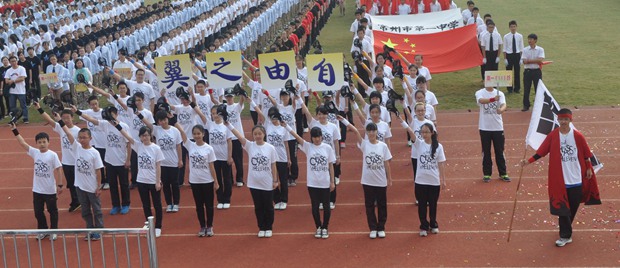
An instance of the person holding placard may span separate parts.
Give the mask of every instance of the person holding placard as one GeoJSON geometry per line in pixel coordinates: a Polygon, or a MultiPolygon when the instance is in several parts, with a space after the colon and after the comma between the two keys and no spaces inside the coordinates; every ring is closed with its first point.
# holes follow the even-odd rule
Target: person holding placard
{"type": "Polygon", "coordinates": [[[504,132],[502,115],[506,109],[506,101],[504,93],[492,87],[487,87],[479,90],[475,93],[477,103],[480,107],[479,118],[479,130],[481,139],[483,159],[483,182],[487,183],[491,181],[492,170],[491,147],[492,145],[495,153],[496,163],[500,179],[506,182],[512,181],[507,174],[506,163],[504,152],[505,137],[504,132]]]}

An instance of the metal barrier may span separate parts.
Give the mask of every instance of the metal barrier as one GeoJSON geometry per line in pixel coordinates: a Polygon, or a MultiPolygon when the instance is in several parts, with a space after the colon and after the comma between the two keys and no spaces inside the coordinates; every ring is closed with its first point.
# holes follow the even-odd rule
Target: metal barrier
{"type": "Polygon", "coordinates": [[[2,252],[2,259],[5,268],[12,267],[51,267],[109,267],[144,267],[146,261],[143,255],[142,238],[146,238],[146,249],[148,253],[148,268],[158,268],[158,263],[154,220],[151,215],[143,228],[107,229],[57,229],[35,230],[0,230],[0,241],[2,252]],[[64,256],[64,266],[62,262],[63,257],[57,257],[56,244],[62,244],[61,250],[64,256]],[[117,239],[123,243],[125,249],[122,253],[122,245],[117,247],[117,239]],[[88,261],[88,265],[82,266],[84,256],[88,261]],[[93,239],[93,235],[100,235],[100,239],[93,239]],[[39,236],[45,236],[44,239],[38,239],[39,236]],[[56,241],[50,238],[56,235],[56,241]],[[87,241],[80,243],[80,239],[87,241]],[[21,262],[26,258],[28,262],[21,262]],[[38,248],[38,256],[35,255],[38,248]],[[10,248],[13,243],[13,249],[10,248]]]}

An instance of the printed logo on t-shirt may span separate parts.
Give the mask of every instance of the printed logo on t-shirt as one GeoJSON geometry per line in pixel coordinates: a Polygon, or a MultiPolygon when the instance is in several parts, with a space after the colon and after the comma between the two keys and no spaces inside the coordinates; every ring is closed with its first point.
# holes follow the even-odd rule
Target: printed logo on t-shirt
{"type": "Polygon", "coordinates": [[[419,163],[418,167],[419,169],[430,170],[436,170],[437,168],[436,160],[431,157],[431,152],[432,151],[428,150],[427,151],[420,155],[418,159],[418,163],[419,163]]]}
{"type": "Polygon", "coordinates": [[[568,144],[564,141],[565,142],[561,142],[561,146],[560,150],[563,162],[576,162],[577,160],[576,151],[577,151],[575,147],[569,144],[568,144]]]}
{"type": "Polygon", "coordinates": [[[222,145],[226,144],[226,136],[224,132],[214,130],[209,133],[209,137],[210,143],[212,146],[215,145],[222,145]]]}
{"type": "Polygon", "coordinates": [[[179,123],[183,125],[192,123],[191,120],[191,114],[187,112],[183,112],[178,114],[178,119],[179,123]]]}
{"type": "Polygon", "coordinates": [[[365,162],[367,169],[372,170],[383,170],[384,168],[383,157],[380,155],[374,152],[370,152],[365,158],[365,162]]]}
{"type": "Polygon", "coordinates": [[[209,108],[207,103],[203,102],[200,102],[197,104],[200,110],[201,110],[203,114],[207,115],[209,111],[209,108]]]}
{"type": "Polygon", "coordinates": [[[327,115],[327,119],[328,121],[333,123],[334,122],[338,122],[337,117],[335,113],[330,113],[327,115]]]}
{"type": "Polygon", "coordinates": [[[152,170],[154,169],[153,162],[153,158],[150,156],[145,154],[141,154],[139,155],[138,156],[138,167],[141,169],[148,169],[152,170]]]}
{"type": "Polygon", "coordinates": [[[267,110],[272,107],[273,107],[273,104],[269,98],[264,98],[262,102],[263,102],[262,104],[262,108],[263,110],[267,110]]]}
{"type": "Polygon", "coordinates": [[[42,161],[38,160],[34,163],[34,172],[36,177],[43,178],[50,178],[51,173],[50,172],[50,166],[46,163],[42,161]]]}
{"type": "Polygon", "coordinates": [[[259,153],[258,154],[252,157],[250,163],[251,161],[251,169],[254,171],[270,171],[270,162],[268,157],[259,153]]]}
{"type": "Polygon", "coordinates": [[[267,141],[270,145],[271,144],[276,147],[282,147],[284,146],[283,142],[283,138],[282,136],[275,133],[271,133],[267,135],[267,141]]]}
{"type": "Polygon", "coordinates": [[[294,126],[294,116],[291,114],[281,114],[282,121],[286,122],[287,124],[288,125],[292,127],[294,126]]]}
{"type": "Polygon", "coordinates": [[[309,158],[310,167],[312,171],[321,172],[329,171],[327,157],[319,154],[314,154],[309,158]]]}
{"type": "Polygon", "coordinates": [[[71,144],[67,136],[65,134],[64,137],[63,135],[61,139],[62,141],[62,148],[65,149],[69,149],[70,151],[71,147],[71,144]]]}
{"type": "Polygon", "coordinates": [[[94,125],[92,122],[88,121],[87,120],[87,125],[88,129],[89,129],[93,132],[99,131],[98,130],[97,125],[94,125]]]}
{"type": "Polygon", "coordinates": [[[94,174],[92,174],[91,166],[90,162],[81,157],[76,160],[76,167],[78,172],[86,176],[90,176],[94,174]]]}
{"type": "Polygon", "coordinates": [[[172,137],[166,136],[163,137],[158,139],[158,145],[160,146],[161,150],[164,150],[169,151],[175,149],[175,145],[173,140],[172,137]]]}
{"type": "Polygon", "coordinates": [[[121,139],[122,138],[118,135],[117,135],[114,133],[109,132],[107,136],[107,146],[110,148],[120,148],[122,147],[120,143],[121,139]]]}
{"type": "Polygon", "coordinates": [[[139,129],[143,126],[145,126],[144,122],[139,118],[137,117],[136,116],[133,120],[133,129],[139,129]]]}
{"type": "Polygon", "coordinates": [[[173,99],[177,98],[176,95],[175,91],[167,91],[166,94],[166,98],[169,99],[173,99]]]}
{"type": "Polygon", "coordinates": [[[486,114],[497,114],[498,102],[490,102],[492,103],[484,104],[483,105],[483,112],[486,114]]]}
{"type": "Polygon", "coordinates": [[[207,164],[206,157],[197,152],[195,152],[189,155],[189,157],[190,161],[192,166],[191,167],[195,169],[209,169],[209,165],[207,164]]]}
{"type": "Polygon", "coordinates": [[[229,123],[234,124],[236,124],[238,121],[238,113],[235,111],[229,111],[228,114],[228,119],[229,123]]]}
{"type": "Polygon", "coordinates": [[[377,132],[377,140],[384,142],[385,138],[385,134],[381,132],[377,132]]]}
{"type": "Polygon", "coordinates": [[[323,139],[323,143],[327,144],[331,146],[332,146],[332,142],[333,142],[332,140],[333,138],[331,134],[326,132],[323,132],[323,136],[322,134],[323,139]]]}

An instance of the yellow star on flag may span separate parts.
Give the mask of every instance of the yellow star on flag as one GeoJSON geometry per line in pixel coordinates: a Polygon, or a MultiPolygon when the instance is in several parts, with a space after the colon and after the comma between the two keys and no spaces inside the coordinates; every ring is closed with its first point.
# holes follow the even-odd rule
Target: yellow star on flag
{"type": "Polygon", "coordinates": [[[409,39],[407,38],[405,38],[404,41],[405,43],[409,43],[409,39]]]}
{"type": "Polygon", "coordinates": [[[415,48],[415,44],[411,43],[413,44],[410,44],[411,49],[412,48],[415,48]]]}
{"type": "Polygon", "coordinates": [[[406,55],[411,54],[407,51],[404,51],[404,54],[408,54],[406,55]]]}
{"type": "Polygon", "coordinates": [[[385,41],[381,41],[383,44],[391,48],[395,48],[398,44],[392,43],[392,42],[390,38],[388,38],[387,42],[385,41]]]}
{"type": "Polygon", "coordinates": [[[415,53],[416,51],[415,50],[411,50],[411,53],[415,53]]]}

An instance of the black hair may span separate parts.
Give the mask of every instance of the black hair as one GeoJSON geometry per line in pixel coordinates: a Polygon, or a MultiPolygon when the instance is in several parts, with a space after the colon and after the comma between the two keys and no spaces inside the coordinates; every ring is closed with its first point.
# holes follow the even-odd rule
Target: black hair
{"type": "Polygon", "coordinates": [[[416,84],[422,84],[427,82],[426,78],[423,76],[418,76],[416,79],[416,84]]]}
{"type": "Polygon", "coordinates": [[[90,104],[90,102],[94,100],[98,100],[98,97],[96,95],[92,95],[87,99],[87,103],[90,104]]]}
{"type": "Polygon", "coordinates": [[[432,134],[431,137],[431,158],[434,159],[435,157],[436,151],[439,145],[437,136],[438,136],[437,132],[434,129],[433,125],[430,123],[426,123],[422,125],[420,129],[425,126],[427,127],[432,134]]]}
{"type": "Polygon", "coordinates": [[[92,135],[91,131],[87,128],[81,128],[78,133],[78,134],[81,133],[87,133],[89,137],[92,137],[92,135]]]}
{"type": "Polygon", "coordinates": [[[484,15],[483,18],[491,18],[492,17],[491,14],[488,13],[484,15]]]}
{"type": "Polygon", "coordinates": [[[140,68],[136,70],[135,73],[137,75],[139,71],[143,72],[145,75],[145,70],[141,68],[140,68]]]}
{"type": "Polygon", "coordinates": [[[63,110],[62,110],[60,114],[61,116],[67,114],[71,116],[72,118],[73,116],[73,112],[70,110],[65,109],[63,110]]]}
{"type": "Polygon", "coordinates": [[[147,126],[142,126],[139,130],[139,136],[141,136],[146,133],[148,133],[151,137],[152,135],[152,129],[147,126]]]}
{"type": "Polygon", "coordinates": [[[140,92],[135,92],[137,93],[134,93],[133,97],[135,98],[139,98],[143,100],[144,100],[145,96],[144,97],[144,93],[140,92]]]}
{"type": "Polygon", "coordinates": [[[329,114],[329,112],[326,106],[324,105],[320,105],[316,107],[316,114],[321,113],[321,114],[325,114],[325,115],[329,114]]]}
{"type": "Polygon", "coordinates": [[[489,19],[486,23],[487,26],[491,26],[489,25],[495,26],[495,24],[493,20],[489,19]]]}
{"type": "Polygon", "coordinates": [[[370,131],[377,131],[378,129],[377,125],[375,123],[371,122],[366,125],[365,129],[367,132],[370,131]]]}
{"type": "Polygon", "coordinates": [[[193,127],[192,128],[192,134],[193,132],[193,131],[197,129],[201,131],[202,134],[205,135],[205,129],[201,124],[197,124],[193,127]]]}
{"type": "Polygon", "coordinates": [[[513,25],[517,26],[517,24],[516,20],[511,20],[509,23],[509,27],[513,25]]]}
{"type": "Polygon", "coordinates": [[[532,33],[528,35],[528,39],[532,39],[537,40],[538,38],[536,34],[532,33]]]}
{"type": "Polygon", "coordinates": [[[468,6],[471,5],[475,5],[474,1],[469,0],[468,2],[467,0],[467,4],[468,6]]]}
{"type": "Polygon", "coordinates": [[[49,136],[48,134],[44,132],[39,132],[41,133],[36,134],[35,139],[35,141],[42,140],[40,139],[44,139],[48,141],[49,141],[49,136]]]}
{"type": "Polygon", "coordinates": [[[206,84],[204,80],[199,80],[195,83],[197,84],[201,84],[205,86],[206,86],[206,84]]]}
{"type": "Polygon", "coordinates": [[[168,114],[167,112],[163,110],[160,110],[156,112],[155,117],[155,118],[158,122],[165,119],[168,119],[168,114]]]}
{"type": "Polygon", "coordinates": [[[322,137],[322,129],[318,127],[313,127],[310,131],[311,138],[312,137],[322,137]]]}
{"type": "Polygon", "coordinates": [[[380,106],[379,104],[371,104],[369,107],[369,113],[374,109],[379,109],[379,111],[381,111],[380,106]]]}
{"type": "Polygon", "coordinates": [[[381,93],[380,93],[377,91],[373,91],[369,96],[369,101],[373,98],[378,98],[380,102],[382,102],[382,98],[381,93]]]}
{"type": "Polygon", "coordinates": [[[263,132],[264,137],[263,139],[265,142],[267,137],[266,130],[264,127],[265,126],[260,125],[256,125],[252,128],[252,129],[251,133],[252,132],[253,134],[254,130],[258,129],[262,132],[263,132]]]}
{"type": "Polygon", "coordinates": [[[563,108],[558,111],[558,115],[565,114],[567,114],[572,115],[572,111],[571,110],[566,108],[563,108]]]}
{"type": "MultiPolygon", "coordinates": [[[[376,84],[381,84],[385,85],[384,79],[377,77],[375,77],[372,82],[373,84],[378,83],[376,84]]],[[[378,65],[377,67],[379,67],[378,65]]]]}
{"type": "Polygon", "coordinates": [[[474,7],[472,10],[472,12],[475,11],[479,11],[479,8],[478,7],[474,7]]]}

